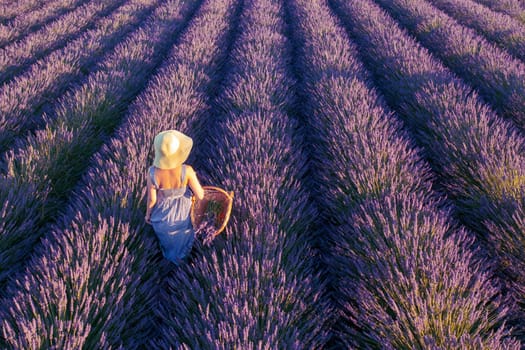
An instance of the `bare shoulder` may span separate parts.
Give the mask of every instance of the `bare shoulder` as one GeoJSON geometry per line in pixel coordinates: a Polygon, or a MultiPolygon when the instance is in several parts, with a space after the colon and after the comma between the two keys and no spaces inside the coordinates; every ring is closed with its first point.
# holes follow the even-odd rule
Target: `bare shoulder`
{"type": "Polygon", "coordinates": [[[194,176],[196,175],[196,173],[192,166],[188,165],[186,165],[186,170],[187,174],[194,176]]]}

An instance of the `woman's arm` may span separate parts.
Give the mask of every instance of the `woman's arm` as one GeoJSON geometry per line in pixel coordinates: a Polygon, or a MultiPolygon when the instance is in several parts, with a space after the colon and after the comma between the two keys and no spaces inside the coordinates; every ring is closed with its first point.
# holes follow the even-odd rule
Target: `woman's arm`
{"type": "Polygon", "coordinates": [[[189,185],[194,194],[197,198],[197,199],[202,200],[204,196],[204,190],[200,184],[198,180],[197,176],[194,170],[191,166],[187,166],[188,185],[189,185]]]}
{"type": "Polygon", "coordinates": [[[152,182],[148,171],[147,182],[147,207],[146,211],[145,220],[148,223],[150,223],[151,211],[155,204],[157,199],[157,192],[152,182]]]}

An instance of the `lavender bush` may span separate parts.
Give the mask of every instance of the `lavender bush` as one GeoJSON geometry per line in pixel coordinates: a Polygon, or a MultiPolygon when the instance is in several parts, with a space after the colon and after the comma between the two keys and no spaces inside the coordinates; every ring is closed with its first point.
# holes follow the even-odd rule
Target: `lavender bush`
{"type": "Polygon", "coordinates": [[[0,151],[5,151],[13,142],[16,137],[22,136],[29,130],[33,130],[39,127],[43,127],[44,122],[42,117],[45,112],[49,112],[52,102],[57,99],[74,83],[80,84],[87,74],[97,68],[95,64],[104,59],[104,55],[125,38],[127,33],[136,28],[153,10],[158,4],[159,0],[130,0],[110,16],[102,20],[97,26],[66,46],[33,65],[28,71],[0,88],[0,151]]]}
{"type": "MultiPolygon", "coordinates": [[[[368,1],[337,2],[340,13],[344,19],[348,29],[358,42],[363,59],[374,73],[377,85],[410,128],[417,142],[423,146],[432,166],[439,175],[439,183],[453,202],[456,215],[468,228],[476,232],[490,254],[498,259],[499,267],[508,275],[523,275],[522,265],[525,258],[523,252],[513,254],[515,240],[523,242],[525,233],[521,230],[497,231],[491,227],[499,218],[523,214],[523,187],[525,183],[525,161],[524,154],[525,141],[510,124],[502,120],[482,102],[478,95],[447,70],[398,27],[396,23],[375,5],[368,1]]],[[[509,307],[520,315],[512,315],[518,319],[517,324],[522,325],[522,310],[516,308],[516,303],[509,302],[509,307]]],[[[510,286],[510,294],[523,300],[521,289],[510,286]]],[[[507,285],[514,279],[505,278],[507,285]]],[[[510,221],[509,226],[519,228],[510,221]]]]}
{"type": "MultiPolygon", "coordinates": [[[[2,347],[16,349],[38,349],[119,348],[126,338],[140,335],[135,333],[136,329],[127,326],[130,319],[139,324],[140,305],[131,296],[123,300],[126,288],[134,288],[136,296],[146,292],[140,289],[139,280],[132,274],[131,269],[141,267],[134,264],[126,246],[131,234],[128,223],[113,219],[100,219],[94,224],[83,221],[83,215],[79,213],[70,229],[60,232],[62,246],[51,245],[49,240],[44,240],[45,254],[31,261],[31,274],[19,277],[20,288],[13,296],[9,304],[4,304],[2,310],[2,336],[5,343],[2,347]],[[119,279],[110,279],[114,273],[119,274],[119,279]],[[133,313],[126,313],[133,305],[133,313]],[[112,233],[108,240],[108,232],[112,233]]],[[[124,209],[115,206],[105,208],[109,211],[124,211],[124,209]]],[[[126,344],[126,348],[131,348],[134,344],[126,344]]]]}
{"type": "MultiPolygon", "coordinates": [[[[89,159],[118,124],[127,104],[143,87],[151,73],[162,60],[165,53],[175,38],[174,34],[185,22],[185,7],[170,9],[174,4],[170,3],[156,10],[144,26],[140,28],[129,38],[120,44],[101,66],[99,71],[90,76],[86,84],[66,95],[55,110],[55,118],[49,120],[45,128],[28,137],[16,150],[9,153],[7,159],[8,172],[5,181],[0,183],[3,187],[15,182],[23,189],[32,183],[35,192],[31,194],[21,191],[16,195],[22,198],[33,197],[37,207],[42,216],[35,226],[25,232],[16,229],[16,224],[11,225],[13,231],[1,232],[0,241],[18,239],[22,244],[8,247],[15,253],[9,256],[10,260],[0,264],[7,274],[12,274],[19,270],[32,247],[48,228],[43,225],[57,216],[86,167],[89,159]],[[22,240],[15,235],[27,235],[27,231],[31,232],[31,238],[22,240]]],[[[8,212],[2,219],[10,224],[21,221],[16,212],[8,212]]]]}
{"type": "Polygon", "coordinates": [[[51,22],[57,20],[60,16],[65,15],[79,6],[87,2],[87,0],[58,0],[46,2],[43,7],[21,15],[10,22],[5,24],[0,23],[0,48],[13,41],[18,40],[32,31],[36,30],[51,22]]]}
{"type": "Polygon", "coordinates": [[[37,192],[35,184],[18,183],[16,179],[1,178],[0,183],[0,197],[2,200],[0,208],[0,216],[2,219],[0,223],[0,246],[1,250],[0,255],[0,297],[4,296],[4,289],[7,281],[12,278],[13,266],[19,264],[28,257],[27,247],[32,247],[39,237],[31,233],[45,217],[40,205],[48,195],[48,191],[43,191],[37,192]]]}
{"type": "Polygon", "coordinates": [[[324,1],[297,0],[292,5],[293,21],[296,25],[299,69],[302,73],[304,94],[308,101],[302,106],[311,143],[316,145],[312,163],[312,174],[316,174],[317,198],[322,209],[324,252],[324,261],[333,277],[331,285],[334,291],[332,301],[340,316],[333,329],[335,340],[343,348],[427,348],[443,346],[448,349],[465,349],[464,343],[473,348],[497,349],[518,348],[515,341],[504,339],[509,334],[504,328],[498,329],[508,312],[486,272],[490,266],[486,261],[475,261],[469,249],[471,241],[464,230],[449,224],[454,222],[444,201],[433,191],[429,169],[395,118],[375,91],[363,66],[343,29],[337,25],[324,1]],[[455,315],[455,317],[440,317],[436,315],[455,315]]]}

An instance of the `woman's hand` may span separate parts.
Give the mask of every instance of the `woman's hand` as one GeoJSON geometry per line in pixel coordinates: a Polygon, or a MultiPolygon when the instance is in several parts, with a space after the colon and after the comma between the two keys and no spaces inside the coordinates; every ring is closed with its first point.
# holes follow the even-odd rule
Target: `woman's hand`
{"type": "Polygon", "coordinates": [[[145,217],[145,222],[149,224],[151,224],[150,218],[151,220],[151,216],[150,214],[146,214],[145,217]]]}

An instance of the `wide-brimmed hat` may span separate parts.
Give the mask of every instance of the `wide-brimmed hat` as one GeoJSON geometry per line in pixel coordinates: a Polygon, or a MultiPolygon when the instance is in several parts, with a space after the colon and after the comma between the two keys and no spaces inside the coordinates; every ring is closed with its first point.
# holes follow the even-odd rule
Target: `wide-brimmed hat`
{"type": "Polygon", "coordinates": [[[192,147],[193,143],[192,139],[188,136],[176,130],[166,130],[156,135],[154,139],[155,156],[153,164],[156,167],[162,169],[171,169],[183,164],[188,157],[192,147]]]}

